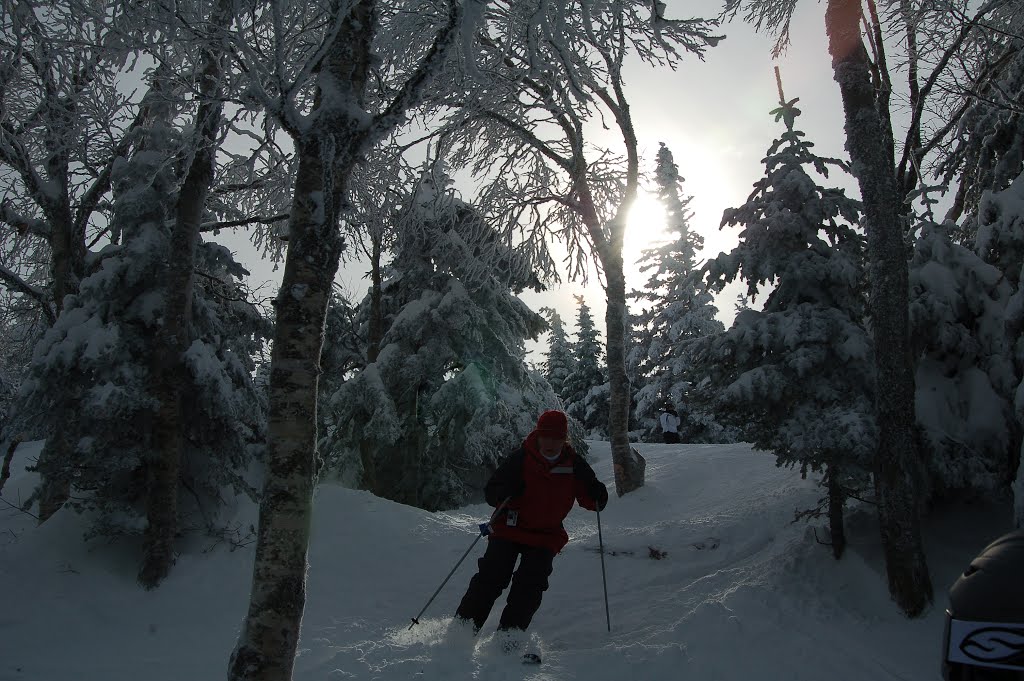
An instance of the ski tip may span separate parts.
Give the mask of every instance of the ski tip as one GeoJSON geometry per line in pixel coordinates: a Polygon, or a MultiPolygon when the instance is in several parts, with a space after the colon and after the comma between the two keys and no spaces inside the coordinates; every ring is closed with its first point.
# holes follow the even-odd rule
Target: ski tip
{"type": "Polygon", "coordinates": [[[529,664],[536,665],[541,664],[542,660],[539,654],[532,653],[525,653],[522,657],[523,664],[529,664]]]}

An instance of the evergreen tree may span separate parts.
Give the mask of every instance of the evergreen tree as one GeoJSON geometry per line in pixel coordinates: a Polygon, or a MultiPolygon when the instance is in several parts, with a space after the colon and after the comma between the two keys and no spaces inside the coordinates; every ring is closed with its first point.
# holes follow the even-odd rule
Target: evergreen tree
{"type": "Polygon", "coordinates": [[[565,386],[566,382],[575,371],[575,362],[562,319],[553,308],[541,308],[541,313],[546,314],[551,331],[548,340],[548,349],[545,354],[544,375],[554,391],[564,403],[566,398],[565,386]]]}
{"type": "Polygon", "coordinates": [[[605,387],[606,379],[603,367],[603,356],[601,342],[589,307],[581,296],[575,296],[578,307],[576,339],[570,344],[575,370],[564,382],[566,413],[581,423],[586,433],[591,436],[607,437],[608,429],[608,393],[605,387]]]}
{"type": "Polygon", "coordinates": [[[827,177],[829,168],[846,169],[840,161],[818,157],[794,125],[799,112],[793,99],[772,112],[785,121],[785,131],[771,146],[764,161],[766,176],[757,182],[746,204],[724,212],[723,225],[741,225],[740,243],[730,254],[721,254],[705,266],[707,282],[718,291],[737,278],[746,280],[748,296],[756,295],[761,285],[774,284],[762,311],[741,310],[730,330],[690,343],[694,363],[692,379],[722,418],[730,419],[756,447],[774,452],[780,465],[799,466],[802,473],[824,470],[833,547],[838,557],[843,548],[842,503],[847,493],[868,486],[875,436],[872,401],[871,341],[863,322],[865,314],[864,238],[851,226],[858,218],[858,205],[840,189],[820,187],[811,173],[827,177]]]}
{"type": "MultiPolygon", "coordinates": [[[[1006,190],[984,193],[979,206],[976,251],[985,261],[998,269],[1009,288],[1007,304],[1004,310],[1004,329],[1007,339],[1007,351],[1014,373],[1010,381],[1013,386],[1012,403],[1015,409],[1017,442],[1021,440],[1021,434],[1024,430],[1024,173],[1021,173],[1006,190]]],[[[1020,442],[1019,448],[1013,446],[1009,468],[1011,475],[1016,467],[1016,479],[1013,485],[1015,500],[1015,522],[1017,527],[1024,527],[1024,442],[1020,442]]]]}
{"type": "Polygon", "coordinates": [[[37,303],[21,295],[0,291],[0,450],[4,441],[17,436],[8,426],[8,419],[13,413],[16,400],[21,384],[31,362],[32,350],[45,332],[47,325],[43,318],[38,312],[37,303]]]}
{"type": "Polygon", "coordinates": [[[736,314],[744,311],[750,309],[749,298],[745,292],[741,291],[737,295],[734,305],[734,310],[736,314]]]}
{"type": "MultiPolygon", "coordinates": [[[[139,534],[144,528],[147,481],[155,448],[149,425],[159,404],[152,392],[152,340],[165,306],[163,282],[156,279],[166,256],[178,184],[172,160],[179,148],[177,133],[159,119],[147,128],[142,147],[113,174],[115,228],[122,236],[121,242],[103,248],[76,294],[67,297],[60,315],[35,349],[32,366],[18,398],[18,420],[35,436],[49,439],[37,465],[47,484],[39,492],[41,509],[68,494],[51,495],[49,484],[71,493],[71,508],[92,513],[91,535],[139,534]]],[[[226,249],[215,244],[199,244],[194,265],[203,276],[196,278],[190,333],[192,341],[184,355],[187,400],[182,403],[186,449],[179,473],[180,528],[211,527],[226,490],[253,492],[242,477],[254,457],[265,426],[265,404],[251,381],[255,354],[270,331],[256,308],[247,302],[239,280],[246,274],[226,249]]]]}
{"type": "Polygon", "coordinates": [[[932,495],[941,499],[957,492],[978,494],[1008,489],[1015,464],[1006,454],[1019,448],[1019,431],[1013,410],[1013,394],[1021,380],[1015,370],[1005,327],[1005,310],[1013,288],[1012,279],[968,249],[953,242],[948,227],[926,222],[916,244],[910,270],[911,296],[910,314],[916,370],[915,374],[917,419],[923,437],[932,495]]]}
{"type": "Polygon", "coordinates": [[[381,300],[386,328],[378,357],[341,385],[329,400],[331,426],[323,443],[326,457],[346,482],[366,488],[383,497],[433,510],[456,507],[476,498],[497,462],[529,432],[542,409],[558,407],[558,399],[541,374],[527,369],[525,339],[537,337],[547,327],[542,316],[530,310],[515,294],[527,286],[538,284],[524,257],[506,247],[476,210],[455,198],[445,187],[448,178],[423,177],[399,222],[394,259],[385,272],[381,300]]]}
{"type": "Polygon", "coordinates": [[[713,303],[713,297],[701,280],[697,267],[697,253],[703,246],[703,238],[690,227],[691,212],[688,207],[692,197],[681,198],[681,178],[670,150],[663,143],[658,151],[655,177],[658,197],[666,210],[666,227],[673,240],[643,252],[638,263],[641,272],[651,272],[642,290],[633,292],[632,297],[640,301],[642,311],[636,315],[635,328],[641,341],[635,358],[640,372],[646,379],[636,394],[637,419],[644,419],[652,426],[647,434],[648,439],[656,427],[656,418],[651,418],[666,404],[680,408],[681,432],[685,441],[718,441],[723,430],[709,413],[689,404],[685,344],[689,341],[723,331],[725,327],[715,317],[717,310],[713,303]]]}

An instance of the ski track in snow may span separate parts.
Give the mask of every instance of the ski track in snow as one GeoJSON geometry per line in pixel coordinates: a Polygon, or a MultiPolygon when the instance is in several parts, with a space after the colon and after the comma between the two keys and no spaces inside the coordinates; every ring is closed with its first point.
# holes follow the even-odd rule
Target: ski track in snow
{"type": "MultiPolygon", "coordinates": [[[[776,467],[774,457],[742,445],[636,445],[648,462],[646,487],[622,498],[613,497],[602,517],[611,632],[607,631],[595,514],[576,508],[565,522],[572,541],[556,559],[550,587],[521,650],[542,654],[542,666],[521,665],[519,655],[505,655],[494,632],[503,596],[477,639],[448,625],[483,550],[482,539],[410,632],[409,623],[475,538],[476,528],[492,511],[485,504],[434,514],[326,484],[317,489],[304,618],[294,676],[297,681],[472,679],[481,681],[645,679],[836,681],[937,679],[945,590],[973,554],[1007,527],[1006,508],[969,508],[936,515],[926,536],[937,604],[920,620],[903,619],[888,598],[876,522],[869,511],[853,508],[846,521],[850,548],[838,563],[816,539],[828,537],[820,521],[793,523],[794,511],[812,507],[823,493],[814,479],[802,480],[796,471],[776,467]]],[[[0,681],[154,681],[222,679],[247,605],[253,546],[233,550],[195,539],[183,549],[170,578],[157,591],[143,592],[134,582],[138,546],[84,546],[81,519],[64,511],[38,529],[29,516],[8,510],[0,513],[0,577],[6,605],[0,613],[0,681]]],[[[35,478],[21,470],[37,454],[37,443],[19,449],[19,471],[4,488],[4,498],[13,503],[28,493],[35,478]]],[[[591,443],[595,471],[612,488],[608,443],[591,443]]],[[[251,503],[240,510],[241,528],[256,520],[251,503]]]]}

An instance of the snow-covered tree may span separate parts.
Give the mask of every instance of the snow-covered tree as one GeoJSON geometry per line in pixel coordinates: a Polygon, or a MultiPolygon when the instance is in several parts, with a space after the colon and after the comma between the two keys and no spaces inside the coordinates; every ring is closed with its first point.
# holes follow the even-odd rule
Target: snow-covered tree
{"type": "Polygon", "coordinates": [[[541,308],[540,312],[546,315],[550,331],[544,365],[544,376],[556,394],[565,403],[566,394],[565,389],[566,382],[575,371],[575,361],[561,316],[553,308],[541,308]]]}
{"type": "Polygon", "coordinates": [[[737,295],[734,304],[734,312],[738,314],[743,311],[750,309],[750,302],[746,292],[740,291],[737,295]]]}
{"type": "Polygon", "coordinates": [[[793,127],[799,112],[793,99],[774,111],[787,128],[772,144],[764,160],[765,172],[744,206],[724,211],[722,224],[742,226],[739,245],[729,254],[721,254],[704,266],[708,284],[718,291],[737,278],[745,280],[747,294],[754,297],[762,286],[774,284],[761,311],[741,310],[730,330],[690,342],[693,366],[690,378],[721,420],[735,424],[750,443],[775,454],[780,465],[798,466],[802,473],[822,470],[828,491],[830,525],[837,558],[843,550],[842,504],[848,494],[868,487],[876,436],[872,405],[871,339],[864,323],[865,299],[864,237],[855,229],[860,207],[840,189],[820,186],[818,177],[828,178],[829,169],[847,170],[842,162],[817,156],[802,132],[793,127]]]}
{"type": "MultiPolygon", "coordinates": [[[[1021,173],[1008,188],[997,192],[987,192],[982,195],[979,206],[976,251],[981,258],[998,269],[1010,290],[1004,313],[1004,331],[1006,335],[1008,355],[1014,366],[1012,402],[1016,417],[1016,434],[1019,440],[1024,429],[1024,256],[1024,173],[1021,173]]],[[[1021,442],[1019,453],[1011,452],[1010,472],[1016,465],[1016,479],[1013,485],[1015,501],[1015,522],[1018,527],[1024,527],[1024,442],[1021,442]]],[[[1004,384],[1006,377],[997,375],[999,384],[1004,384]]]]}
{"type": "Polygon", "coordinates": [[[353,169],[379,142],[403,122],[408,111],[424,100],[425,89],[462,35],[472,35],[477,5],[448,0],[414,0],[400,5],[369,0],[333,1],[324,6],[318,3],[273,4],[270,11],[249,13],[250,22],[238,22],[232,50],[247,78],[244,102],[263,109],[271,118],[270,127],[287,132],[294,144],[297,166],[286,233],[288,248],[278,297],[270,380],[266,470],[249,609],[227,672],[231,681],[290,678],[306,594],[294,585],[304,583],[313,492],[318,468],[317,408],[320,353],[327,309],[344,244],[339,228],[340,213],[349,198],[353,169]]]}
{"type": "Polygon", "coordinates": [[[703,246],[703,237],[691,229],[689,204],[693,197],[682,197],[682,179],[668,146],[661,144],[654,177],[659,198],[666,210],[666,228],[672,239],[660,245],[644,250],[638,263],[641,272],[651,272],[643,288],[630,296],[640,302],[641,310],[635,315],[634,328],[641,342],[637,358],[645,383],[635,392],[637,420],[645,419],[656,427],[656,413],[667,403],[681,409],[683,441],[715,441],[722,430],[714,424],[714,417],[688,402],[687,359],[684,346],[687,341],[723,331],[725,327],[715,317],[717,312],[712,295],[703,282],[697,269],[697,253],[703,246]]]}
{"type": "Polygon", "coordinates": [[[466,163],[487,182],[482,193],[485,210],[514,222],[529,220],[535,233],[567,242],[574,275],[586,271],[585,258],[593,256],[606,291],[605,334],[607,363],[609,430],[616,489],[621,496],[643,485],[643,469],[630,450],[628,431],[631,399],[625,361],[628,312],[622,250],[627,215],[638,193],[640,176],[637,138],[624,85],[623,68],[630,54],[651,65],[675,68],[686,54],[700,55],[719,40],[711,33],[715,22],[698,19],[672,19],[665,15],[666,4],[634,0],[612,3],[577,0],[565,3],[496,3],[489,5],[472,44],[477,48],[471,62],[452,88],[447,110],[445,143],[451,150],[452,163],[466,163]],[[601,146],[595,148],[593,132],[602,124],[612,129],[613,138],[603,134],[601,146]]]}
{"type": "MultiPolygon", "coordinates": [[[[115,226],[122,242],[106,246],[98,255],[76,293],[66,298],[59,317],[34,350],[33,364],[18,399],[18,419],[32,435],[49,439],[37,464],[45,482],[38,494],[43,519],[68,498],[72,508],[91,513],[91,535],[139,534],[146,526],[149,481],[159,447],[152,426],[161,403],[155,394],[153,339],[168,304],[161,275],[169,244],[178,181],[173,161],[182,140],[160,116],[143,129],[143,143],[130,160],[115,167],[113,177],[115,226]]],[[[223,246],[201,243],[194,257],[198,273],[189,322],[191,341],[184,353],[185,370],[179,375],[189,399],[182,401],[181,437],[186,444],[175,483],[181,530],[212,528],[226,492],[252,492],[243,478],[263,437],[265,405],[252,384],[253,358],[269,330],[256,308],[244,300],[238,280],[246,274],[223,246]]]]}
{"type": "Polygon", "coordinates": [[[433,510],[453,508],[479,496],[489,472],[532,428],[538,414],[546,408],[556,408],[560,402],[542,376],[526,367],[525,340],[537,337],[547,326],[542,316],[531,311],[515,294],[536,281],[524,254],[505,248],[478,211],[456,198],[446,186],[449,180],[436,172],[425,174],[397,224],[395,259],[385,270],[381,293],[385,328],[378,357],[340,386],[329,401],[331,427],[324,448],[328,466],[337,468],[342,478],[390,499],[433,510]]]}
{"type": "MultiPolygon", "coordinates": [[[[963,94],[963,104],[958,108],[963,112],[955,129],[955,143],[950,153],[938,165],[945,183],[956,183],[957,189],[954,201],[947,215],[947,220],[958,220],[961,215],[974,216],[984,191],[1000,191],[1008,187],[1024,168],[1024,41],[1022,18],[1011,3],[1004,3],[1005,7],[1000,9],[986,23],[986,29],[973,34],[969,52],[965,50],[966,62],[970,65],[969,84],[963,94]]],[[[968,219],[962,231],[970,238],[978,224],[968,219]]]]}
{"type": "Polygon", "coordinates": [[[997,267],[986,263],[972,251],[955,243],[946,227],[926,223],[916,242],[910,273],[911,293],[910,314],[916,370],[917,418],[926,446],[926,456],[933,495],[941,499],[955,493],[987,494],[1006,489],[1012,478],[1012,464],[1006,452],[1019,449],[1019,429],[1014,415],[1013,394],[1021,380],[1014,368],[1005,327],[1005,309],[1013,286],[997,267]]]}
{"type": "MultiPolygon", "coordinates": [[[[977,93],[984,71],[970,73],[964,66],[970,62],[986,68],[999,54],[975,58],[969,47],[974,42],[999,45],[989,21],[996,10],[1019,15],[1010,3],[956,0],[946,3],[900,3],[888,13],[879,13],[876,4],[850,0],[829,0],[825,9],[825,26],[834,75],[843,101],[847,148],[861,192],[872,276],[869,300],[877,380],[876,409],[879,430],[876,481],[889,590],[899,607],[910,616],[920,615],[932,600],[933,592],[921,535],[920,512],[924,458],[916,440],[914,370],[911,361],[908,315],[908,260],[904,236],[908,224],[912,224],[912,202],[903,200],[921,189],[921,180],[938,151],[949,149],[949,136],[956,133],[965,108],[957,100],[964,89],[977,93]],[[907,103],[905,126],[894,126],[893,102],[907,103]]],[[[777,35],[776,53],[790,41],[790,25],[798,0],[781,3],[729,0],[726,13],[734,14],[745,8],[747,20],[777,35]]]]}
{"type": "Polygon", "coordinates": [[[575,338],[569,345],[573,360],[573,371],[563,382],[563,397],[567,414],[581,423],[589,436],[607,437],[608,395],[607,390],[603,388],[607,381],[603,368],[603,359],[600,338],[589,307],[581,296],[575,296],[578,307],[575,338]]]}
{"type": "Polygon", "coordinates": [[[22,381],[31,362],[32,350],[41,338],[48,325],[39,313],[38,302],[20,294],[0,291],[0,450],[4,441],[18,435],[7,430],[7,420],[12,411],[22,381]]]}
{"type": "MultiPolygon", "coordinates": [[[[276,204],[261,187],[280,186],[289,164],[285,163],[267,173],[254,172],[253,160],[269,154],[240,151],[256,137],[248,125],[226,126],[222,124],[222,103],[238,93],[229,91],[231,71],[223,66],[227,55],[226,27],[231,23],[235,4],[232,0],[209,3],[180,2],[171,8],[112,6],[92,0],[74,0],[54,6],[25,2],[4,11],[0,29],[3,120],[22,122],[0,128],[0,188],[5,197],[0,208],[0,228],[5,246],[0,265],[0,283],[16,295],[36,303],[39,317],[49,326],[95,262],[94,247],[122,243],[121,221],[112,219],[112,182],[117,166],[133,154],[154,116],[180,122],[188,140],[175,160],[175,202],[167,216],[175,225],[158,279],[165,288],[163,312],[153,335],[152,393],[161,406],[150,423],[157,449],[148,484],[144,560],[139,581],[153,587],[167,572],[174,558],[173,540],[178,533],[176,520],[177,470],[182,456],[181,417],[183,354],[188,347],[196,245],[201,231],[212,231],[221,225],[249,225],[245,204],[250,200],[266,211],[276,204]],[[140,64],[159,64],[145,73],[148,88],[125,88],[123,83],[138,80],[140,64]],[[217,159],[222,139],[235,136],[244,140],[232,152],[217,159]],[[219,168],[223,183],[211,192],[219,168]]],[[[235,122],[256,123],[245,114],[236,112],[235,122]]],[[[62,502],[58,493],[46,510],[62,502]]],[[[254,146],[275,151],[276,144],[254,146]]]]}

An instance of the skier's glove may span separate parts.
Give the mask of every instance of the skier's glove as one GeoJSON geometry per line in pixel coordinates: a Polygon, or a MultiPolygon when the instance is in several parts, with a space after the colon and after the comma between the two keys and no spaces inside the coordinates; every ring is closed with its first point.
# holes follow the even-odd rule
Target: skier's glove
{"type": "Polygon", "coordinates": [[[589,496],[594,500],[597,506],[597,511],[603,511],[608,501],[608,492],[606,486],[595,478],[589,482],[587,491],[589,496]]]}

